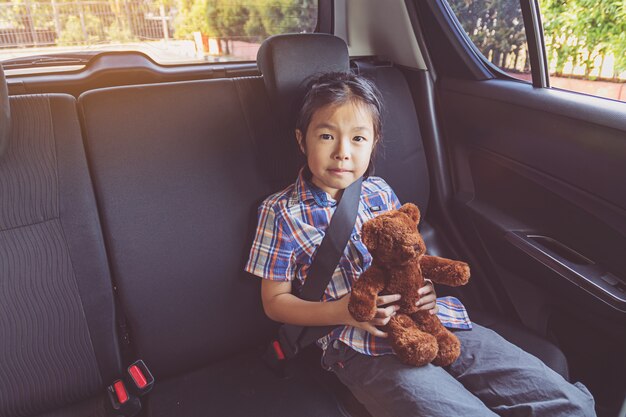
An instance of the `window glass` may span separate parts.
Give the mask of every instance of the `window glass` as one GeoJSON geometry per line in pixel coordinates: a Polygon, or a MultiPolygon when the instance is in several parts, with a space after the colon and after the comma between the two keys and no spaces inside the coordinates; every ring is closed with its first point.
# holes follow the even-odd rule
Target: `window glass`
{"type": "Polygon", "coordinates": [[[260,43],[270,35],[289,32],[314,32],[317,22],[317,0],[0,0],[0,61],[12,58],[45,54],[70,53],[85,51],[137,50],[147,54],[160,63],[175,63],[201,61],[238,61],[255,60],[260,43]]]}
{"type": "Polygon", "coordinates": [[[550,82],[552,87],[574,91],[622,101],[626,101],[626,0],[539,0],[540,4],[547,57],[549,62],[550,82]]]}
{"type": "Polygon", "coordinates": [[[521,8],[518,0],[447,0],[450,6],[467,35],[483,56],[492,63],[510,76],[526,81],[531,82],[530,59],[528,55],[528,50],[521,8]]]}

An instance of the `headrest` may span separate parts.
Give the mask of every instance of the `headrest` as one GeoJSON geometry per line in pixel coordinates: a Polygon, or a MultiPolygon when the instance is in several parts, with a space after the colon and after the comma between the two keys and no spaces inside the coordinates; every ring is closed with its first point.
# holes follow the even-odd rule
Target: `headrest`
{"type": "Polygon", "coordinates": [[[324,34],[284,34],[270,37],[263,42],[257,54],[257,64],[263,76],[265,85],[270,99],[284,117],[283,122],[289,123],[290,127],[294,126],[297,111],[309,80],[312,76],[331,71],[341,71],[346,72],[350,70],[349,57],[347,46],[343,40],[332,35],[324,34]]]}
{"type": "Polygon", "coordinates": [[[0,64],[0,156],[3,154],[7,146],[11,119],[8,92],[8,88],[2,66],[0,64]]]}

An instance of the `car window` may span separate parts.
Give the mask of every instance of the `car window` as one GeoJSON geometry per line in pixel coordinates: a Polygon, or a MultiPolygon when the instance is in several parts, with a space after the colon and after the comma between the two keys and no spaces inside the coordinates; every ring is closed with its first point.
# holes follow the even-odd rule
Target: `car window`
{"type": "Polygon", "coordinates": [[[73,54],[86,51],[104,51],[135,50],[145,53],[159,63],[170,64],[194,62],[248,61],[255,60],[257,51],[262,41],[270,35],[289,32],[312,32],[316,29],[318,10],[317,0],[85,0],[1,0],[0,5],[0,61],[27,56],[59,54],[73,54]]]}
{"type": "Polygon", "coordinates": [[[539,0],[542,17],[550,77],[550,85],[554,87],[622,101],[626,101],[626,3],[622,0],[571,0],[567,1],[557,0],[539,0]]]}
{"type": "MultiPolygon", "coordinates": [[[[550,87],[619,100],[626,102],[626,3],[622,0],[539,0],[548,66],[550,87]]],[[[508,75],[528,82],[532,81],[530,62],[522,12],[519,0],[448,0],[448,4],[468,37],[484,59],[508,75]]]]}
{"type": "Polygon", "coordinates": [[[448,0],[448,4],[456,16],[463,29],[480,54],[488,61],[511,77],[530,82],[531,78],[531,69],[523,18],[519,0],[504,0],[498,1],[476,0],[448,0]]]}

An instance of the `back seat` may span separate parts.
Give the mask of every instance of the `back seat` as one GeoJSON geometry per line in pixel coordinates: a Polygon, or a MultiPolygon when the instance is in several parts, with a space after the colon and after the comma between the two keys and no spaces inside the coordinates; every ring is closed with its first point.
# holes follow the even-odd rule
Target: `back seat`
{"type": "MultiPolygon", "coordinates": [[[[261,169],[256,146],[246,119],[235,79],[103,89],[85,93],[79,100],[90,164],[112,268],[131,333],[131,340],[138,353],[149,365],[158,382],[150,395],[147,410],[150,416],[203,416],[207,414],[234,416],[293,416],[340,415],[334,398],[325,386],[301,373],[294,380],[283,380],[273,375],[261,362],[258,350],[276,332],[276,325],[265,318],[260,301],[260,282],[243,273],[243,268],[256,223],[256,208],[271,191],[261,169]]],[[[240,81],[262,92],[262,79],[240,81]]]]}
{"type": "MultiPolygon", "coordinates": [[[[349,69],[346,44],[329,35],[284,35],[268,39],[258,55],[263,78],[228,79],[102,89],[84,93],[79,100],[87,150],[111,264],[131,331],[131,338],[139,356],[146,360],[159,382],[150,396],[147,409],[150,416],[201,416],[207,412],[235,416],[339,415],[338,405],[327,384],[300,372],[292,380],[280,380],[265,369],[255,348],[267,342],[277,327],[264,316],[259,295],[259,280],[242,273],[256,222],[256,209],[264,197],[295,179],[300,160],[289,125],[296,100],[309,76],[326,69],[349,69]]],[[[405,78],[395,67],[372,68],[373,77],[384,93],[387,109],[384,118],[385,144],[376,164],[377,172],[388,180],[403,201],[414,201],[426,208],[428,203],[428,171],[414,106],[405,78]]]]}
{"type": "Polygon", "coordinates": [[[74,97],[61,94],[19,96],[8,97],[4,74],[0,65],[0,360],[0,417],[48,416],[105,416],[106,387],[120,374],[121,365],[118,353],[112,289],[102,235],[84,153],[74,97]]]}

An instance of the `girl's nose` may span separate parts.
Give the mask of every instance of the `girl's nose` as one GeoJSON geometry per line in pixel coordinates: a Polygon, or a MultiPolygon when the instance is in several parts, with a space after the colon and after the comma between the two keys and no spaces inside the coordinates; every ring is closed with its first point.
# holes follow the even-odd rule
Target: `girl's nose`
{"type": "Polygon", "coordinates": [[[344,160],[349,159],[349,146],[350,148],[349,141],[347,144],[345,140],[341,140],[337,142],[337,146],[333,155],[334,159],[339,160],[344,160]]]}

